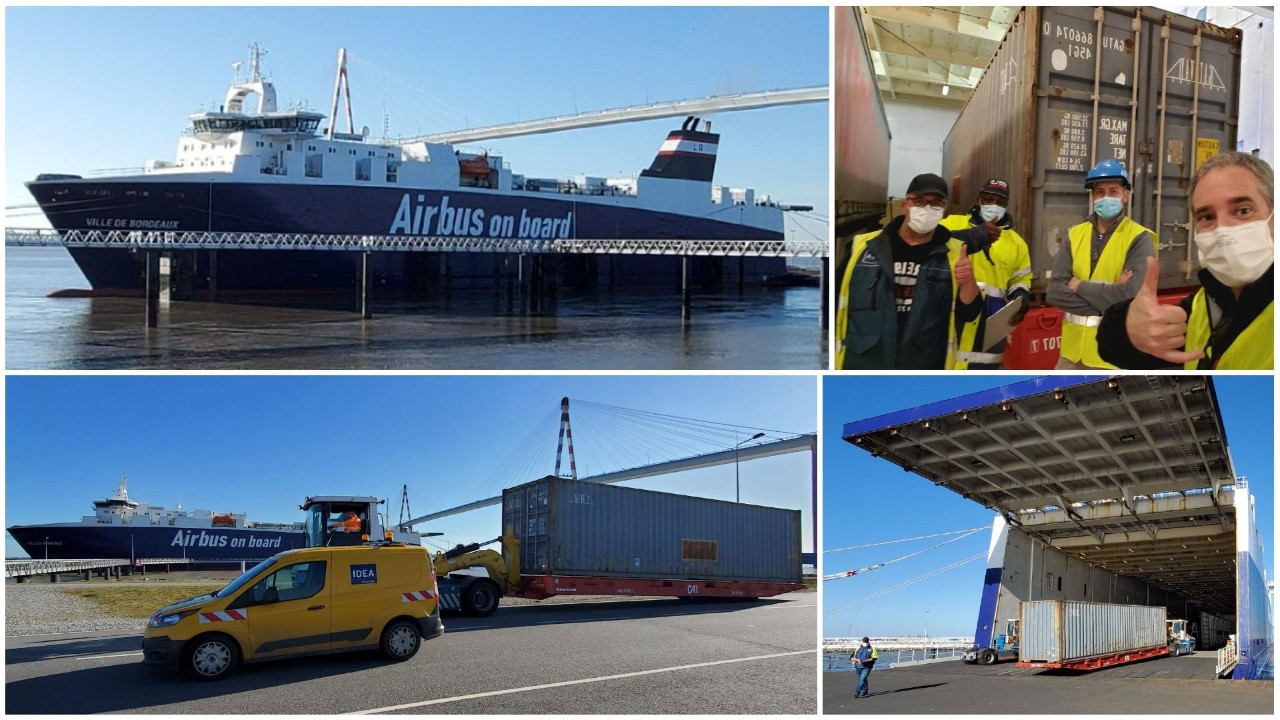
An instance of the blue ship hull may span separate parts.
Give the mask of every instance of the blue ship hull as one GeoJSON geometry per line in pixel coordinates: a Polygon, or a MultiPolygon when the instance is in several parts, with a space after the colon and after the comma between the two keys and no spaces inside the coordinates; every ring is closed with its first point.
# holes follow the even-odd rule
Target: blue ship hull
{"type": "Polygon", "coordinates": [[[140,526],[36,525],[10,527],[8,532],[33,559],[165,559],[169,558],[208,561],[259,561],[284,550],[305,547],[305,534],[301,531],[262,530],[249,528],[187,528],[140,526]]]}
{"type": "MultiPolygon", "coordinates": [[[[424,191],[386,187],[317,186],[273,183],[152,182],[50,179],[27,184],[52,226],[60,230],[157,230],[340,235],[353,234],[460,237],[632,239],[781,240],[784,233],[720,219],[585,201],[576,196],[545,193],[502,194],[483,190],[424,191]]],[[[174,277],[192,289],[208,289],[215,274],[218,290],[291,290],[355,288],[358,278],[358,254],[351,251],[219,250],[215,261],[208,250],[173,252],[174,277]]],[[[408,290],[501,286],[521,273],[513,254],[381,252],[373,254],[372,276],[375,287],[408,290]]],[[[680,258],[655,256],[576,256],[557,258],[557,284],[564,286],[677,286],[680,280],[680,258]]],[[[144,277],[142,258],[125,248],[71,248],[70,253],[94,289],[141,291],[144,277]]],[[[782,258],[696,258],[693,283],[712,286],[737,282],[739,271],[747,285],[779,281],[787,270],[782,258]]],[[[733,205],[717,216],[733,218],[733,205]]]]}

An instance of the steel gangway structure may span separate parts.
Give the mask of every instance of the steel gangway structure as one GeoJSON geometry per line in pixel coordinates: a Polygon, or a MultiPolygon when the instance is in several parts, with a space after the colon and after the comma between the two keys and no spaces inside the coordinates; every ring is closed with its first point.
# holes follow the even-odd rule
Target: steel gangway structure
{"type": "MultiPolygon", "coordinates": [[[[158,324],[163,254],[181,250],[233,251],[282,250],[344,252],[359,254],[357,282],[361,318],[372,318],[372,282],[370,276],[370,259],[373,253],[395,252],[450,253],[495,253],[515,256],[519,262],[521,283],[527,278],[524,265],[526,258],[536,267],[540,258],[576,255],[660,255],[681,257],[681,310],[686,319],[691,307],[690,257],[816,258],[821,260],[819,279],[823,304],[818,320],[825,323],[828,244],[825,239],[797,240],[628,239],[588,238],[548,239],[390,235],[322,234],[141,230],[58,230],[39,228],[5,228],[5,244],[10,247],[39,246],[126,249],[145,255],[146,326],[155,328],[158,324]]],[[[210,281],[216,288],[216,269],[210,281]]]]}
{"type": "Polygon", "coordinates": [[[35,228],[5,228],[5,246],[50,246],[156,250],[289,250],[367,252],[463,252],[521,254],[586,254],[659,255],[693,257],[765,257],[826,258],[829,251],[826,240],[599,239],[549,239],[384,235],[266,233],[200,231],[96,230],[58,230],[35,228]]]}

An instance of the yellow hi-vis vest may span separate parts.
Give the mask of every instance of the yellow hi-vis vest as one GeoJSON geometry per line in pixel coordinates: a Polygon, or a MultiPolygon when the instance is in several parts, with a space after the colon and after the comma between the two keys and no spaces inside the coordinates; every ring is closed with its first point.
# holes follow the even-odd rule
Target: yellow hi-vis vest
{"type": "MultiPolygon", "coordinates": [[[[882,230],[855,236],[851,250],[850,259],[842,277],[837,299],[836,324],[836,369],[843,369],[845,364],[846,338],[849,328],[849,312],[850,284],[857,265],[865,251],[869,242],[882,234],[882,230]]],[[[958,297],[959,287],[955,280],[955,266],[959,259],[962,243],[954,238],[947,241],[948,262],[951,273],[951,294],[952,300],[945,360],[941,369],[952,369],[955,365],[957,343],[954,307],[958,297]]],[[[971,346],[975,339],[980,318],[975,318],[964,325],[961,339],[971,346]]],[[[896,342],[897,330],[896,325],[881,329],[887,341],[896,342]]],[[[893,288],[890,284],[880,291],[887,293],[886,300],[892,302],[893,288]]],[[[977,302],[985,302],[984,298],[980,292],[977,302]]]]}
{"type": "MultiPolygon", "coordinates": [[[[1201,348],[1209,358],[1211,369],[1224,370],[1272,370],[1274,365],[1273,324],[1274,320],[1273,303],[1269,304],[1217,359],[1212,357],[1212,349],[1209,345],[1212,328],[1209,309],[1210,303],[1205,291],[1202,287],[1193,297],[1191,312],[1187,323],[1186,348],[1189,352],[1201,348]]],[[[1185,364],[1185,370],[1195,370],[1199,368],[1199,361],[1192,361],[1185,364]]]]}
{"type": "MultiPolygon", "coordinates": [[[[977,252],[969,255],[975,279],[986,300],[984,312],[991,314],[1005,305],[1008,295],[1018,289],[1030,290],[1032,275],[1028,246],[1023,238],[1014,230],[1005,227],[998,238],[990,246],[988,252],[977,252]]],[[[970,363],[999,364],[1003,359],[1003,353],[986,353],[977,346],[977,324],[972,331],[960,340],[954,363],[948,369],[967,370],[970,363]]],[[[951,231],[967,230],[974,226],[970,216],[957,214],[946,217],[939,223],[951,231]]]]}
{"type": "MultiPolygon", "coordinates": [[[[1123,217],[1118,223],[1100,256],[1096,267],[1091,267],[1091,251],[1094,229],[1093,223],[1088,221],[1072,227],[1069,232],[1069,240],[1072,253],[1072,271],[1074,276],[1086,281],[1116,283],[1124,271],[1124,262],[1132,242],[1144,232],[1150,232],[1158,247],[1155,234],[1127,217],[1123,217]]],[[[1096,368],[1117,368],[1102,360],[1098,353],[1097,332],[1102,315],[1078,315],[1064,311],[1060,349],[1061,356],[1073,362],[1096,368]]]]}

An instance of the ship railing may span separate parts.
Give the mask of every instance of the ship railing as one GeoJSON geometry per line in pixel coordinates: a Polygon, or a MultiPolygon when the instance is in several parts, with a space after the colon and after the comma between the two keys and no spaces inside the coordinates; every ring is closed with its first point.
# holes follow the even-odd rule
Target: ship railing
{"type": "MultiPolygon", "coordinates": [[[[890,650],[877,648],[878,657],[875,668],[879,669],[892,668],[961,660],[966,650],[961,648],[905,648],[890,650]]],[[[848,671],[854,669],[850,657],[853,651],[836,652],[826,646],[823,657],[823,671],[848,671]]]]}
{"type": "MultiPolygon", "coordinates": [[[[739,257],[827,257],[829,244],[824,240],[625,239],[581,239],[467,238],[429,236],[220,232],[189,232],[160,229],[58,230],[31,228],[6,228],[6,246],[50,246],[116,248],[136,250],[209,249],[239,249],[380,252],[464,252],[526,254],[579,254],[739,257]]],[[[177,221],[128,221],[133,222],[161,223],[177,221]]]]}
{"type": "Polygon", "coordinates": [[[147,167],[130,167],[128,168],[110,168],[90,170],[84,173],[84,177],[97,178],[102,178],[122,176],[139,175],[149,172],[147,167]]]}
{"type": "Polygon", "coordinates": [[[1225,677],[1231,673],[1236,665],[1238,660],[1238,654],[1234,642],[1230,642],[1225,646],[1217,651],[1216,666],[1216,677],[1225,677]]]}

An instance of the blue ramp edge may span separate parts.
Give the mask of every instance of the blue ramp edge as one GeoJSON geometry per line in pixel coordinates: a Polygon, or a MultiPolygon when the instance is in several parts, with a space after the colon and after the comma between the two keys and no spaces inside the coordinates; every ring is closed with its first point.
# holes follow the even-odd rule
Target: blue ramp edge
{"type": "Polygon", "coordinates": [[[844,425],[842,438],[846,440],[864,434],[940,416],[978,408],[1008,400],[1013,400],[1106,379],[1111,376],[1047,376],[981,391],[871,418],[851,422],[844,425]]]}

